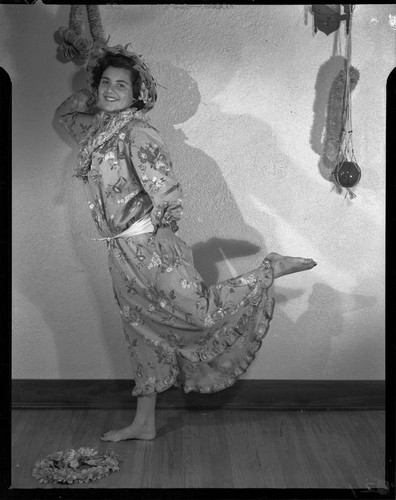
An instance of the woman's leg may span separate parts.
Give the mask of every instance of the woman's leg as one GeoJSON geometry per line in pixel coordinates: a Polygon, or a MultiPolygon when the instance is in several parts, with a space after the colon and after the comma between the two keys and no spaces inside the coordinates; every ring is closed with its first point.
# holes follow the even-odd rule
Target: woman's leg
{"type": "Polygon", "coordinates": [[[155,418],[155,410],[157,393],[154,392],[146,396],[138,396],[137,401],[137,407],[134,420],[130,425],[119,430],[112,430],[104,434],[101,438],[104,441],[111,441],[116,442],[129,439],[136,439],[149,440],[154,439],[156,435],[155,418]]]}

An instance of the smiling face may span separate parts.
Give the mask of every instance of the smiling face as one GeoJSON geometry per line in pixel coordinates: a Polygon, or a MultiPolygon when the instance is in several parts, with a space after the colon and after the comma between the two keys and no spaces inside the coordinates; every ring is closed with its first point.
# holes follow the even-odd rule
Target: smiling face
{"type": "Polygon", "coordinates": [[[123,110],[130,107],[135,100],[133,95],[133,91],[130,70],[123,68],[117,68],[109,65],[103,72],[98,88],[98,105],[103,111],[114,112],[123,110]]]}

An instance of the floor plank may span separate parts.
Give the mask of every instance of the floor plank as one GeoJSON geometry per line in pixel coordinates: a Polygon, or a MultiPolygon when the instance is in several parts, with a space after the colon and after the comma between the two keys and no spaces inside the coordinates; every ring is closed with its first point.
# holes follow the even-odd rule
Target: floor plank
{"type": "Polygon", "coordinates": [[[363,488],[370,487],[383,488],[385,484],[385,420],[383,411],[310,411],[298,412],[223,410],[157,410],[157,438],[153,441],[129,441],[117,443],[102,442],[99,438],[105,431],[127,425],[133,417],[133,410],[13,410],[12,415],[12,488],[274,488],[363,488]],[[101,453],[108,449],[116,451],[120,460],[120,470],[100,480],[84,485],[40,485],[32,475],[33,464],[39,459],[56,451],[81,446],[93,447],[101,453]]]}

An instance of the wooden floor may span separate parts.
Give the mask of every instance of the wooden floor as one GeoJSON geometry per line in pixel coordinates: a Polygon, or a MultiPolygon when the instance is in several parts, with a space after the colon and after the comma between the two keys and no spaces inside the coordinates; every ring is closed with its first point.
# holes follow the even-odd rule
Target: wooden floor
{"type": "Polygon", "coordinates": [[[219,410],[211,411],[157,410],[158,437],[152,442],[130,441],[115,443],[102,442],[99,437],[104,431],[129,425],[132,415],[131,410],[107,410],[14,410],[12,441],[12,488],[19,488],[271,488],[383,488],[385,484],[385,416],[383,411],[310,411],[298,412],[219,410]],[[103,479],[84,485],[42,485],[31,475],[34,462],[51,453],[81,446],[96,448],[100,453],[113,448],[121,461],[120,470],[103,479]]]}

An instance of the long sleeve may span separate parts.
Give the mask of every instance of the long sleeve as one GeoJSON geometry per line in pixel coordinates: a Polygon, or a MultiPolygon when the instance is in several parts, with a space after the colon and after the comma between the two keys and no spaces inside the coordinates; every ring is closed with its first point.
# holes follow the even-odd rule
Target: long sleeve
{"type": "Polygon", "coordinates": [[[94,106],[95,99],[93,94],[87,89],[82,89],[65,100],[56,110],[56,116],[58,120],[76,141],[76,142],[80,142],[90,127],[93,121],[95,115],[94,106]]]}
{"type": "Polygon", "coordinates": [[[170,227],[174,233],[179,229],[177,223],[180,219],[182,214],[182,188],[175,175],[172,168],[172,164],[168,150],[158,133],[153,127],[138,127],[133,128],[130,138],[130,152],[131,158],[135,171],[139,178],[144,189],[150,197],[153,204],[153,209],[151,213],[151,221],[156,231],[160,227],[170,227]]]}

